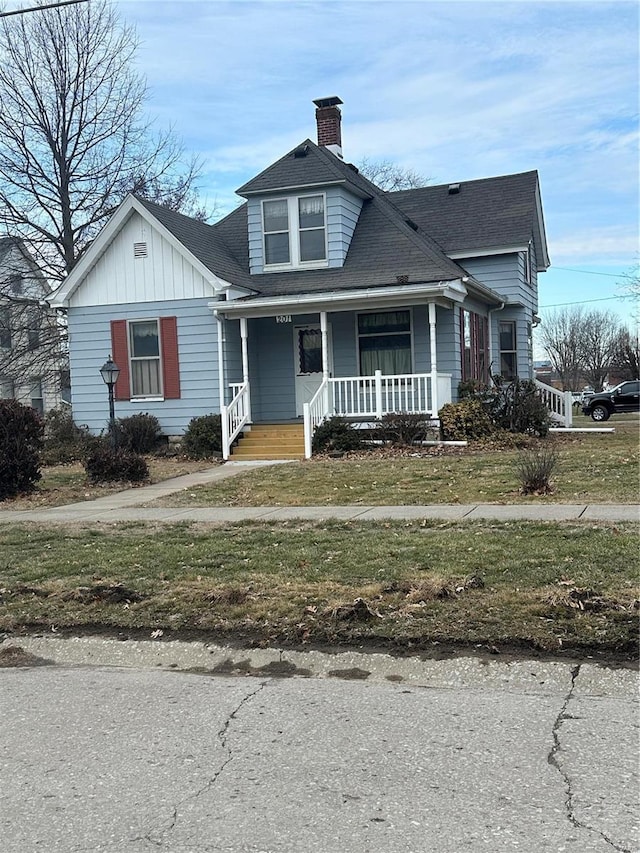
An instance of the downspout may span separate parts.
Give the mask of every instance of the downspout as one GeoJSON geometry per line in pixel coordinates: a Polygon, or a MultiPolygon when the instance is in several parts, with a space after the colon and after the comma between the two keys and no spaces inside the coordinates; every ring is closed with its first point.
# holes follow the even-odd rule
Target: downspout
{"type": "Polygon", "coordinates": [[[219,406],[221,414],[225,403],[225,383],[224,360],[224,319],[219,313],[216,308],[213,312],[217,322],[217,329],[218,333],[217,338],[218,362],[219,399],[219,406]]]}
{"type": "Polygon", "coordinates": [[[504,309],[506,302],[503,301],[500,305],[493,309],[489,309],[487,313],[488,319],[488,342],[490,359],[489,368],[490,371],[489,376],[491,384],[493,384],[491,368],[491,364],[493,363],[493,332],[492,319],[491,315],[496,312],[504,309]]]}
{"type": "Polygon", "coordinates": [[[224,328],[224,319],[215,308],[213,312],[216,319],[217,325],[218,376],[219,386],[219,407],[221,418],[222,446],[223,460],[228,461],[230,454],[229,429],[229,425],[227,409],[225,401],[224,348],[223,334],[224,328]]]}
{"type": "Polygon", "coordinates": [[[434,302],[428,302],[428,310],[430,337],[430,357],[431,379],[431,418],[437,418],[439,409],[438,392],[437,352],[436,329],[436,306],[434,302]]]}

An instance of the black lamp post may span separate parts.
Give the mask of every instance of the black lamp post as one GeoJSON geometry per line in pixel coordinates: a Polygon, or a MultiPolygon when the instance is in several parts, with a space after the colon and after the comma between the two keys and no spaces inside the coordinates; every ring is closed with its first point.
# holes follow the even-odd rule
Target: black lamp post
{"type": "Polygon", "coordinates": [[[114,387],[119,376],[120,370],[109,355],[108,359],[100,369],[101,376],[108,389],[109,405],[109,429],[112,449],[117,447],[117,435],[115,425],[114,392],[114,387]]]}

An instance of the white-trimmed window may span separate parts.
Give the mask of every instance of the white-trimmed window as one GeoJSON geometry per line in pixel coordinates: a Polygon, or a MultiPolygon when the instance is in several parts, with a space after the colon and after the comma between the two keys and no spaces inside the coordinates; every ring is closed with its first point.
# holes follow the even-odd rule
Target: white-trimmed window
{"type": "Polygon", "coordinates": [[[8,377],[0,376],[0,399],[13,399],[15,396],[15,385],[14,380],[8,377]]]}
{"type": "Polygon", "coordinates": [[[1,309],[0,310],[0,348],[8,349],[12,348],[11,315],[10,308],[6,307],[1,309]]]}
{"type": "Polygon", "coordinates": [[[516,325],[515,321],[500,321],[499,326],[500,364],[500,373],[502,377],[508,380],[515,379],[517,375],[516,325]]]}
{"type": "Polygon", "coordinates": [[[135,398],[142,397],[163,397],[159,327],[158,320],[129,321],[129,343],[131,387],[131,396],[135,398]]]}
{"type": "Polygon", "coordinates": [[[524,271],[525,283],[531,285],[533,282],[533,268],[532,264],[533,260],[532,255],[532,244],[530,240],[528,246],[524,253],[524,271]]]}
{"type": "Polygon", "coordinates": [[[262,202],[264,249],[264,266],[271,268],[284,268],[312,267],[326,264],[327,256],[326,225],[326,206],[324,193],[280,199],[266,200],[262,202]]]}
{"type": "Polygon", "coordinates": [[[360,375],[365,376],[373,375],[377,369],[387,375],[410,374],[412,370],[411,321],[410,311],[406,309],[395,311],[383,311],[358,315],[357,320],[360,375]]]}
{"type": "Polygon", "coordinates": [[[33,377],[30,381],[30,405],[42,416],[44,413],[44,400],[42,379],[39,377],[33,377]]]}

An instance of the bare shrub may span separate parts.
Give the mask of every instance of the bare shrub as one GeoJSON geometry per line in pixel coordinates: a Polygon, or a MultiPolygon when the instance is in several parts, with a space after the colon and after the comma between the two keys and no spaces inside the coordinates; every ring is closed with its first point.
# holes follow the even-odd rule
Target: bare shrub
{"type": "Polygon", "coordinates": [[[558,455],[554,448],[547,446],[521,451],[515,463],[516,472],[521,484],[521,493],[526,494],[548,494],[552,492],[551,476],[556,466],[558,459],[558,455]]]}

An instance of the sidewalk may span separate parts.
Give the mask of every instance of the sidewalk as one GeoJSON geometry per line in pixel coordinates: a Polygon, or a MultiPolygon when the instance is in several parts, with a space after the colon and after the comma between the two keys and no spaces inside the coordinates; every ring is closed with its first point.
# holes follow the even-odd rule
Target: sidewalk
{"type": "Polygon", "coordinates": [[[229,462],[223,465],[140,488],[133,488],[93,500],[45,509],[29,510],[0,510],[0,523],[37,522],[44,523],[146,521],[162,522],[196,521],[222,524],[251,520],[278,522],[296,520],[323,521],[329,519],[366,521],[436,519],[465,521],[478,519],[560,521],[570,520],[591,521],[640,521],[640,506],[615,504],[473,504],[409,506],[374,506],[352,505],[348,506],[262,507],[157,507],[141,506],[162,497],[203,484],[227,478],[264,465],[283,464],[271,461],[265,462],[229,462]]]}

